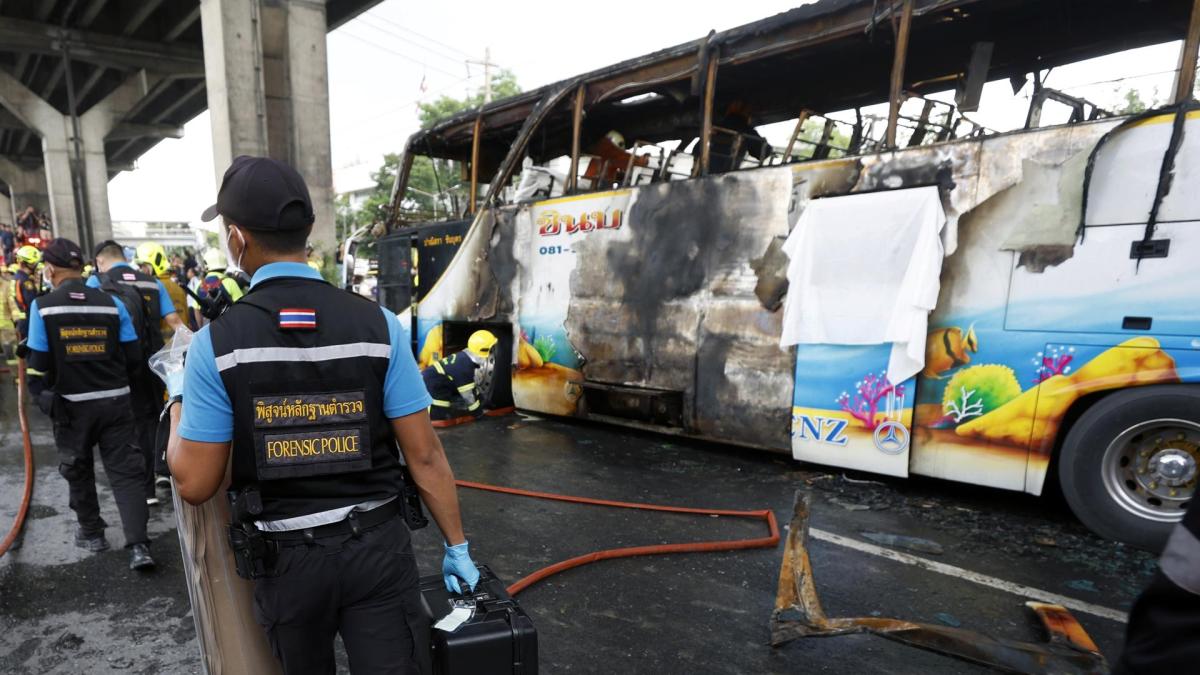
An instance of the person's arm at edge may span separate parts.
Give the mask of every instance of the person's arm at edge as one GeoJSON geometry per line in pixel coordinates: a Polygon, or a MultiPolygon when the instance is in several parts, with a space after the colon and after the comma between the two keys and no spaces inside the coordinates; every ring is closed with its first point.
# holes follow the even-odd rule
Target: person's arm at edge
{"type": "Polygon", "coordinates": [[[27,366],[35,371],[48,372],[52,366],[52,360],[49,350],[48,338],[39,312],[37,298],[31,304],[29,316],[29,323],[27,328],[26,347],[30,350],[27,359],[27,366]]]}
{"type": "Polygon", "coordinates": [[[120,322],[119,339],[125,360],[126,370],[129,375],[133,375],[141,371],[143,355],[141,348],[136,332],[132,324],[131,317],[120,298],[110,297],[117,309],[120,322]]]}
{"type": "Polygon", "coordinates": [[[159,289],[160,316],[168,325],[171,329],[176,331],[183,327],[184,323],[182,319],[175,310],[165,285],[161,280],[156,279],[159,289]]]}
{"type": "Polygon", "coordinates": [[[175,488],[183,500],[193,505],[201,505],[216,494],[224,478],[231,446],[230,442],[204,442],[185,439],[178,435],[182,404],[172,403],[169,410],[170,434],[167,447],[167,462],[175,482],[175,488]]]}
{"type": "Polygon", "coordinates": [[[405,458],[410,473],[427,508],[440,529],[447,544],[453,547],[466,541],[463,529],[454,476],[445,454],[444,449],[430,422],[427,409],[431,401],[408,345],[408,336],[395,314],[381,307],[388,325],[391,356],[384,384],[384,412],[391,422],[395,438],[405,458]]]}
{"type": "Polygon", "coordinates": [[[203,329],[194,336],[187,356],[183,389],[184,405],[189,406],[186,420],[181,405],[170,404],[170,433],[167,449],[167,459],[176,488],[182,498],[190,504],[199,505],[214,496],[218,491],[225,476],[230,453],[233,425],[230,404],[216,367],[208,331],[203,329]]]}
{"type": "Polygon", "coordinates": [[[404,455],[408,468],[426,506],[442,533],[447,544],[453,546],[466,541],[463,529],[454,476],[439,439],[431,424],[427,411],[422,409],[417,412],[391,420],[394,433],[404,455]]]}

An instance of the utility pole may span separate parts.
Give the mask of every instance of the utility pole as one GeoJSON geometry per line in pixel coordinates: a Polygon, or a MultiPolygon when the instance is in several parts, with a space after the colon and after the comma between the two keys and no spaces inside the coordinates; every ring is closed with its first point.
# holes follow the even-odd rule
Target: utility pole
{"type": "Polygon", "coordinates": [[[484,68],[484,104],[491,102],[492,98],[491,75],[491,68],[498,65],[490,61],[490,47],[485,47],[485,53],[482,61],[474,60],[468,60],[466,63],[480,65],[484,68]]]}

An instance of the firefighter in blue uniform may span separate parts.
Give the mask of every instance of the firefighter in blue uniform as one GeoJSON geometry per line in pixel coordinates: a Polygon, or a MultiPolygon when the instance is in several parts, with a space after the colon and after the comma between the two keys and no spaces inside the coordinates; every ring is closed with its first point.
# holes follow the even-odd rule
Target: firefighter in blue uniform
{"type": "Polygon", "coordinates": [[[430,411],[431,420],[439,421],[468,416],[477,417],[483,413],[481,400],[477,396],[475,376],[477,371],[486,361],[497,340],[495,335],[485,330],[478,330],[470,336],[467,349],[435,361],[422,371],[422,378],[432,399],[430,411]]]}
{"type": "Polygon", "coordinates": [[[1114,675],[1144,675],[1192,672],[1200,660],[1200,500],[1193,499],[1182,521],[1174,528],[1160,559],[1159,566],[1150,583],[1134,603],[1129,619],[1125,648],[1113,671],[1114,675]]]}
{"type": "MultiPolygon", "coordinates": [[[[125,257],[124,249],[117,241],[107,240],[97,246],[95,253],[96,272],[88,277],[86,286],[107,291],[110,295],[121,294],[133,301],[140,298],[140,309],[135,317],[131,314],[144,355],[148,358],[164,345],[159,325],[160,318],[176,331],[183,324],[162,282],[132,266],[125,257]],[[129,290],[123,292],[113,284],[129,290]]],[[[148,368],[141,370],[132,383],[132,395],[138,443],[148,468],[145,484],[145,496],[148,506],[160,504],[155,491],[156,482],[155,473],[159,474],[158,483],[164,487],[169,486],[164,459],[155,455],[155,439],[159,416],[165,399],[161,381],[148,368]]]]}
{"type": "Polygon", "coordinates": [[[217,493],[231,458],[231,544],[240,575],[255,580],[256,614],[285,673],[334,673],[334,638],[341,634],[354,672],[415,673],[427,654],[416,567],[404,513],[404,475],[397,448],[403,452],[411,477],[447,541],[442,571],[449,590],[475,586],[479,577],[463,533],[452,471],[426,412],[429,401],[398,318],[378,305],[327,284],[305,262],[305,244],[315,219],[307,187],[295,169],[273,159],[240,156],[227,169],[215,205],[203,214],[206,221],[222,215],[228,259],[253,276],[248,293],[193,337],[182,376],[168,379],[168,392],[183,403],[169,406],[172,432],[167,455],[178,493],[190,503],[199,504],[217,493]]]}
{"type": "Polygon", "coordinates": [[[146,468],[139,449],[134,443],[134,423],[130,403],[130,376],[141,368],[141,352],[129,314],[120,300],[85,286],[82,278],[83,258],[77,244],[62,238],[51,241],[42,255],[54,290],[32,301],[29,313],[29,335],[23,351],[31,367],[47,373],[47,389],[39,395],[39,406],[51,413],[60,473],[69,483],[69,504],[79,520],[74,539],[77,545],[95,553],[108,548],[95,485],[93,446],[97,446],[121,517],[126,547],[131,550],[130,569],[144,570],[155,566],[148,550],[147,511],[143,490],[146,468]]]}

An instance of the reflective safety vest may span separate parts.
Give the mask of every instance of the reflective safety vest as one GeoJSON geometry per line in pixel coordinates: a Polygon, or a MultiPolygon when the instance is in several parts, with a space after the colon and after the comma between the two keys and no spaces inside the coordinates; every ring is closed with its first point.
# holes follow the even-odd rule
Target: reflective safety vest
{"type": "Polygon", "coordinates": [[[475,411],[480,405],[480,401],[472,395],[476,387],[474,377],[479,366],[464,352],[459,352],[434,362],[422,372],[425,384],[433,400],[433,405],[440,407],[451,407],[455,401],[462,399],[468,410],[475,411]]]}
{"type": "Polygon", "coordinates": [[[16,318],[14,318],[15,300],[13,297],[13,282],[10,278],[5,280],[0,280],[0,329],[13,329],[16,318]]]}
{"type": "Polygon", "coordinates": [[[259,283],[209,326],[217,368],[232,406],[234,425],[232,444],[232,489],[257,485],[263,502],[262,521],[305,515],[398,495],[402,482],[398,453],[389,419],[383,414],[383,385],[392,353],[387,323],[379,305],[318,280],[282,276],[259,283]]]}
{"type": "Polygon", "coordinates": [[[75,403],[128,395],[130,391],[124,355],[120,345],[121,322],[115,299],[99,289],[87,288],[81,279],[67,281],[58,288],[38,299],[37,308],[45,327],[53,365],[53,380],[48,384],[67,401],[75,403]]]}

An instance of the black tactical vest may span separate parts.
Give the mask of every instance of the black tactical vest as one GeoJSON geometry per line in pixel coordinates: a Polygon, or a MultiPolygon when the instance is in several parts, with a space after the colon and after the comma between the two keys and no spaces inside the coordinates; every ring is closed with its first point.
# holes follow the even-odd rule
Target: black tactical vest
{"type": "Polygon", "coordinates": [[[103,291],[86,287],[82,280],[70,280],[51,292],[38,298],[37,307],[44,324],[54,366],[53,389],[70,402],[79,402],[128,395],[130,391],[123,351],[120,346],[120,318],[115,300],[103,291]]]}
{"type": "Polygon", "coordinates": [[[391,355],[387,323],[377,304],[318,280],[282,276],[259,283],[210,325],[215,361],[233,408],[232,486],[235,490],[256,483],[262,496],[264,521],[288,518],[399,495],[402,481],[397,449],[390,423],[383,413],[383,385],[391,355]]]}
{"type": "Polygon", "coordinates": [[[144,301],[151,312],[156,324],[159,318],[160,306],[160,286],[158,280],[140,271],[128,266],[112,266],[107,272],[98,274],[122,285],[133,287],[141,294],[144,301]]]}

